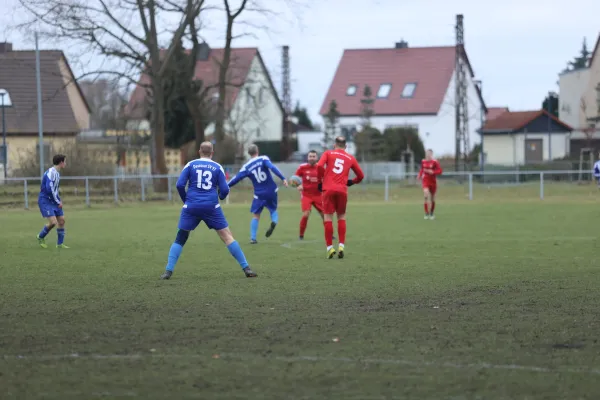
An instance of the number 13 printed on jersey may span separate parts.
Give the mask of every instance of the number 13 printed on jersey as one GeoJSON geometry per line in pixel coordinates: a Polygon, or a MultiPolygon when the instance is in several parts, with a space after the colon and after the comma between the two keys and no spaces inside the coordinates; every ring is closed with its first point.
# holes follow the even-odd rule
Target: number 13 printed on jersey
{"type": "Polygon", "coordinates": [[[212,172],[208,170],[197,170],[197,177],[198,181],[197,183],[197,187],[206,190],[210,190],[212,187],[212,172]]]}

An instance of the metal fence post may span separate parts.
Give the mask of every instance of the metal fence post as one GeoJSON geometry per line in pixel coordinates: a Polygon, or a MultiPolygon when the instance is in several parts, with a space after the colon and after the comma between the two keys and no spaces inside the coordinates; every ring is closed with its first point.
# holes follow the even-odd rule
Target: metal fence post
{"type": "Polygon", "coordinates": [[[85,196],[86,206],[89,207],[90,207],[90,203],[89,186],[89,179],[87,176],[85,179],[85,196]]]}
{"type": "Polygon", "coordinates": [[[469,173],[468,178],[469,200],[473,200],[473,174],[471,173],[469,173]]]}
{"type": "Polygon", "coordinates": [[[384,201],[387,202],[389,201],[389,175],[387,174],[385,174],[385,188],[384,201]]]}
{"type": "Polygon", "coordinates": [[[118,188],[118,181],[117,177],[114,177],[114,200],[117,205],[119,201],[118,188]]]}
{"type": "Polygon", "coordinates": [[[168,188],[168,200],[171,201],[172,201],[172,194],[171,179],[171,175],[167,176],[168,188]]]}
{"type": "Polygon", "coordinates": [[[540,175],[540,199],[543,200],[544,198],[544,172],[541,172],[540,175]]]}
{"type": "Polygon", "coordinates": [[[24,195],[25,209],[29,209],[28,189],[28,186],[27,179],[24,179],[24,195]]]}
{"type": "Polygon", "coordinates": [[[145,185],[144,178],[143,176],[139,179],[141,179],[141,201],[145,202],[145,185]]]}

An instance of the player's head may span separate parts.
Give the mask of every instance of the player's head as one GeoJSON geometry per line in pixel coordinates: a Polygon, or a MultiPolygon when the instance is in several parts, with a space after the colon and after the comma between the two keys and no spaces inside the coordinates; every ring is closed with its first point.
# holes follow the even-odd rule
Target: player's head
{"type": "Polygon", "coordinates": [[[428,160],[432,160],[433,158],[433,151],[432,149],[428,149],[426,152],[426,159],[428,160]]]}
{"type": "Polygon", "coordinates": [[[199,151],[199,154],[201,158],[212,158],[214,152],[212,143],[208,141],[206,141],[201,143],[199,151]]]}
{"type": "Polygon", "coordinates": [[[311,165],[313,165],[317,163],[318,159],[318,155],[316,151],[315,150],[311,150],[308,152],[307,159],[308,163],[311,165]]]}
{"type": "Polygon", "coordinates": [[[58,168],[61,169],[65,167],[66,165],[66,155],[61,154],[57,154],[53,156],[53,165],[58,168]]]}
{"type": "Polygon", "coordinates": [[[346,139],[342,136],[337,136],[335,139],[335,143],[334,147],[337,149],[346,149],[346,139]]]}
{"type": "Polygon", "coordinates": [[[253,144],[249,146],[248,150],[248,154],[252,157],[257,157],[259,153],[259,150],[257,145],[253,144]]]}

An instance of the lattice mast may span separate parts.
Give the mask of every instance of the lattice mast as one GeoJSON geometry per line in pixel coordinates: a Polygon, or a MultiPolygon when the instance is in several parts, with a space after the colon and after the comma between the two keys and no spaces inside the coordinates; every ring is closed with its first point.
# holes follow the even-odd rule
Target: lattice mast
{"type": "Polygon", "coordinates": [[[291,122],[290,117],[292,113],[291,86],[290,67],[289,46],[285,45],[282,49],[282,87],[281,89],[282,103],[284,110],[283,130],[282,151],[282,159],[285,160],[291,155],[291,122]]]}
{"type": "Polygon", "coordinates": [[[461,13],[456,16],[456,25],[455,29],[456,33],[455,68],[455,139],[456,143],[455,152],[455,167],[456,171],[466,171],[468,163],[468,157],[470,150],[469,135],[468,88],[468,69],[464,47],[464,30],[463,21],[464,17],[461,13]]]}

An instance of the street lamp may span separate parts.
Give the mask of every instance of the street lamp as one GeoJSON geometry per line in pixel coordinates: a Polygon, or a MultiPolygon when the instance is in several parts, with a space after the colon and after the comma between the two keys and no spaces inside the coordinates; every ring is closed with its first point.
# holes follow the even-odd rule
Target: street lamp
{"type": "Polygon", "coordinates": [[[6,181],[7,175],[7,159],[8,155],[6,141],[6,136],[7,134],[6,129],[5,112],[5,108],[12,107],[12,103],[10,97],[9,92],[5,89],[0,88],[0,107],[2,110],[2,131],[3,143],[2,150],[4,178],[6,181]]]}

